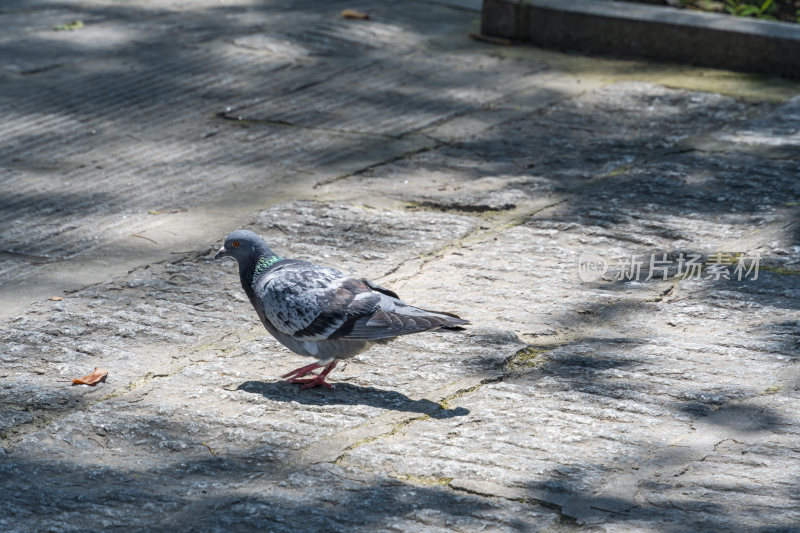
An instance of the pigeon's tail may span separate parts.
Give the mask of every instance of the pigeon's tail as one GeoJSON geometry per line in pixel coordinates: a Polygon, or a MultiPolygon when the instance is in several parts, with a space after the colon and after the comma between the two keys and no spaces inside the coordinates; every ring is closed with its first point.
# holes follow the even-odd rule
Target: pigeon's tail
{"type": "Polygon", "coordinates": [[[461,318],[457,315],[453,313],[438,311],[432,311],[421,309],[419,310],[429,314],[425,316],[435,317],[446,322],[438,327],[442,329],[461,331],[459,330],[464,330],[463,325],[470,325],[469,321],[461,318]]]}
{"type": "Polygon", "coordinates": [[[455,314],[447,312],[431,311],[411,306],[401,301],[396,292],[376,284],[365,278],[360,280],[369,288],[373,291],[384,294],[382,298],[383,303],[388,304],[389,310],[395,312],[400,315],[413,316],[423,316],[434,319],[432,321],[436,325],[421,330],[440,328],[454,330],[464,330],[461,326],[470,324],[470,322],[461,318],[455,314]]]}
{"type": "Polygon", "coordinates": [[[332,336],[345,339],[378,341],[404,335],[439,329],[460,330],[462,325],[466,325],[470,323],[453,314],[444,312],[434,312],[402,304],[396,306],[391,310],[378,309],[372,314],[359,317],[349,321],[332,336]]]}

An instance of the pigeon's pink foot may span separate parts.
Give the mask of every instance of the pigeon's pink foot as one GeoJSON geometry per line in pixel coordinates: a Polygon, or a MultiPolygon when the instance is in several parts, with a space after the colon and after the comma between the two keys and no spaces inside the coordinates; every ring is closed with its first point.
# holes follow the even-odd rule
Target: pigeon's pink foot
{"type": "Polygon", "coordinates": [[[291,375],[293,377],[286,381],[294,382],[290,379],[302,377],[310,373],[314,370],[322,366],[314,363],[296,369],[286,374],[282,375],[283,378],[290,378],[291,375]]]}
{"type": "Polygon", "coordinates": [[[309,374],[314,368],[321,366],[315,364],[300,368],[282,377],[288,377],[287,382],[302,384],[301,389],[305,389],[320,386],[324,386],[331,390],[334,386],[324,380],[330,371],[336,366],[337,362],[335,360],[325,366],[322,372],[312,378],[302,378],[300,377],[309,374]]]}
{"type": "Polygon", "coordinates": [[[286,380],[289,384],[290,383],[302,384],[301,389],[305,389],[310,388],[317,386],[324,386],[329,389],[333,389],[333,385],[325,381],[325,377],[316,376],[313,378],[290,378],[286,380]]]}

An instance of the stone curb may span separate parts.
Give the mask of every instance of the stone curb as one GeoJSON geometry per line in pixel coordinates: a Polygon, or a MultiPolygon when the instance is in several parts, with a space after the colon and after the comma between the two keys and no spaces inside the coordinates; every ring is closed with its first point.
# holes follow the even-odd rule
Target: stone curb
{"type": "Polygon", "coordinates": [[[605,0],[574,0],[568,3],[557,0],[483,0],[481,31],[485,35],[523,41],[541,47],[583,50],[596,53],[643,57],[665,61],[687,62],[699,65],[782,75],[795,78],[800,77],[800,26],[789,23],[750,19],[640,4],[610,2],[605,0]]]}

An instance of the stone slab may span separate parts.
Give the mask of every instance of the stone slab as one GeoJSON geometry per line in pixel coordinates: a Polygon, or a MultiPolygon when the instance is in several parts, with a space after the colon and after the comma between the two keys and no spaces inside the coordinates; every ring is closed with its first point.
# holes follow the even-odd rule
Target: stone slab
{"type": "Polygon", "coordinates": [[[663,61],[683,62],[698,65],[766,73],[800,78],[800,26],[790,23],[750,19],[649,5],[611,2],[603,0],[574,0],[570,2],[555,0],[484,0],[481,30],[484,34],[527,42],[536,46],[584,51],[594,53],[641,57],[663,61]]]}

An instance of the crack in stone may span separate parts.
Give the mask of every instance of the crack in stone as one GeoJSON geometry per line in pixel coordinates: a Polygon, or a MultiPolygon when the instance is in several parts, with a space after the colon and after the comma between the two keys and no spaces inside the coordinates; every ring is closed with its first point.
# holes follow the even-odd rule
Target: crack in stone
{"type": "Polygon", "coordinates": [[[381,439],[390,437],[397,434],[404,428],[416,422],[432,418],[436,418],[439,413],[446,411],[450,408],[450,402],[473,392],[486,384],[502,381],[506,376],[502,375],[497,377],[487,378],[482,380],[477,384],[473,386],[458,390],[446,396],[439,401],[439,408],[430,413],[402,419],[392,425],[390,430],[376,435],[371,435],[361,439],[345,447],[331,463],[339,465],[350,464],[345,462],[345,457],[352,451],[365,444],[381,439]]]}
{"type": "MultiPolygon", "coordinates": [[[[532,497],[516,497],[488,492],[453,484],[454,478],[444,477],[420,476],[412,474],[401,474],[392,472],[387,475],[400,481],[426,486],[436,485],[445,487],[450,490],[479,497],[500,499],[530,505],[537,505],[557,512],[560,520],[563,524],[573,526],[578,525],[577,518],[565,513],[563,506],[546,500],[532,497]]],[[[338,459],[333,463],[340,466],[354,468],[367,473],[386,475],[384,471],[370,469],[358,464],[351,463],[338,459]]],[[[630,508],[621,512],[598,509],[603,511],[618,514],[628,512],[630,508]]]]}
{"type": "Polygon", "coordinates": [[[538,505],[545,508],[556,511],[564,524],[572,526],[578,526],[577,518],[570,515],[565,512],[563,506],[546,500],[530,497],[513,497],[481,491],[461,486],[453,486],[452,481],[446,485],[450,489],[455,491],[482,497],[499,498],[504,500],[518,502],[518,503],[538,505]]]}
{"type": "Polygon", "coordinates": [[[24,253],[5,250],[0,250],[0,259],[9,259],[22,261],[33,264],[43,264],[60,261],[60,258],[53,258],[28,254],[24,253]]]}
{"type": "Polygon", "coordinates": [[[487,205],[475,205],[459,203],[453,203],[449,204],[433,201],[423,201],[421,202],[409,202],[405,209],[416,210],[428,210],[444,212],[453,212],[470,214],[475,213],[481,214],[486,213],[498,213],[502,211],[509,211],[517,208],[517,204],[504,204],[498,207],[491,207],[487,205]]]}
{"type": "Polygon", "coordinates": [[[427,414],[419,416],[404,419],[394,424],[391,430],[387,432],[367,437],[356,442],[344,448],[337,458],[330,462],[337,465],[346,465],[345,460],[345,456],[350,452],[365,444],[384,438],[392,436],[398,433],[403,428],[417,421],[430,419],[432,415],[427,414]]]}
{"type": "Polygon", "coordinates": [[[243,126],[247,126],[251,124],[282,127],[306,129],[306,130],[343,135],[350,135],[397,140],[403,139],[406,135],[394,135],[372,132],[334,128],[328,128],[310,125],[301,124],[279,119],[273,119],[249,118],[245,116],[236,115],[226,111],[220,111],[215,114],[216,118],[243,126]]]}
{"type": "Polygon", "coordinates": [[[488,227],[479,225],[459,238],[433,251],[416,258],[405,261],[376,280],[383,280],[403,267],[407,263],[415,261],[419,262],[415,272],[399,278],[392,280],[393,284],[416,278],[431,263],[441,258],[450,250],[464,247],[467,243],[472,244],[481,244],[487,242],[495,236],[509,229],[523,224],[538,214],[565,203],[565,198],[553,203],[520,213],[525,208],[518,208],[511,211],[500,212],[494,211],[480,213],[484,215],[495,215],[485,220],[491,225],[488,227]]]}
{"type": "MultiPolygon", "coordinates": [[[[365,444],[396,435],[404,428],[416,422],[436,417],[440,413],[451,408],[450,402],[472,393],[488,384],[501,382],[508,378],[526,374],[539,368],[540,364],[527,372],[511,372],[505,370],[509,362],[527,349],[523,348],[500,365],[501,375],[483,379],[473,386],[458,390],[439,400],[440,409],[428,414],[403,419],[393,425],[389,431],[364,438],[353,443],[342,450],[335,460],[331,461],[332,464],[358,466],[346,462],[345,457],[352,451],[365,444]]],[[[550,350],[534,349],[540,354],[550,350]]]]}
{"type": "Polygon", "coordinates": [[[417,133],[411,133],[402,135],[398,137],[390,137],[394,140],[402,140],[410,138],[414,136],[432,140],[434,144],[423,146],[409,150],[398,155],[363,167],[357,170],[317,182],[312,187],[312,189],[317,189],[323,186],[328,185],[354,177],[388,164],[404,159],[410,156],[427,152],[440,147],[446,144],[431,137],[425,134],[417,133]]]}

